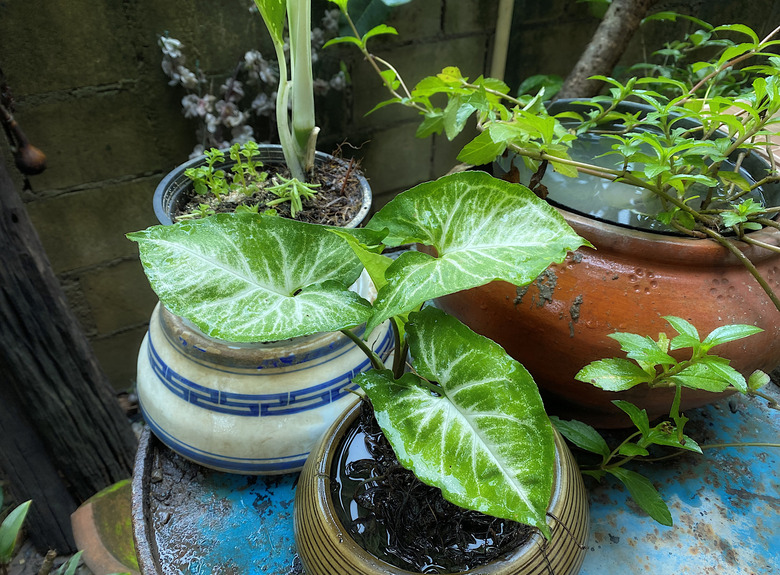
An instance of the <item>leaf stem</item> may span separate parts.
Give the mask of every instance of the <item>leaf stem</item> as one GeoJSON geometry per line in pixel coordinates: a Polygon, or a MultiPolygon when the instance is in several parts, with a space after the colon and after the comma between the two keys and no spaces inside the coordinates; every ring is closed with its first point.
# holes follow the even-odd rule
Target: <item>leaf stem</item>
{"type": "Polygon", "coordinates": [[[372,365],[372,367],[378,370],[385,370],[385,365],[381,359],[368,345],[362,338],[348,329],[339,330],[354,342],[364,353],[369,359],[372,365]]]}

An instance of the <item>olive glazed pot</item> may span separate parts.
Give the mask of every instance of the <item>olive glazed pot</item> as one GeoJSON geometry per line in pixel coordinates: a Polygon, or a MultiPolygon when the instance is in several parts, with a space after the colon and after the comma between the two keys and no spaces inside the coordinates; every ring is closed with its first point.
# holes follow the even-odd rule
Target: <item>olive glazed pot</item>
{"type": "MultiPolygon", "coordinates": [[[[296,546],[305,571],[309,575],[410,575],[410,572],[391,565],[369,553],[354,541],[338,517],[331,490],[331,467],[339,458],[338,448],[349,428],[357,423],[361,407],[359,403],[349,408],[342,418],[331,427],[311,454],[305,465],[296,490],[294,520],[296,546]]],[[[552,539],[547,543],[541,534],[535,532],[525,543],[509,554],[491,563],[462,573],[486,575],[573,575],[579,572],[584,556],[589,527],[589,512],[586,493],[581,475],[573,458],[560,435],[556,434],[556,469],[553,493],[548,510],[548,522],[552,531],[552,539]]]]}
{"type": "MultiPolygon", "coordinates": [[[[338,332],[324,333],[277,342],[248,344],[227,342],[207,336],[186,320],[169,312],[158,304],[151,318],[149,330],[139,351],[137,386],[140,408],[145,420],[157,437],[171,449],[194,462],[221,471],[249,474],[275,474],[295,472],[301,469],[311,449],[335,420],[355,399],[353,377],[371,366],[368,358],[349,338],[338,332]]],[[[384,360],[392,350],[392,333],[388,321],[374,330],[367,342],[384,360]]],[[[357,292],[367,298],[373,287],[365,274],[358,281],[357,292]]]]}
{"type": "MultiPolygon", "coordinates": [[[[153,198],[153,208],[158,221],[163,225],[172,225],[173,217],[180,202],[193,188],[193,181],[185,175],[185,171],[191,168],[196,168],[206,164],[206,156],[200,156],[180,165],[167,174],[160,182],[156,188],[153,198]]],[[[372,204],[372,195],[370,187],[366,179],[358,173],[352,172],[359,178],[362,195],[361,206],[353,219],[345,223],[340,227],[354,228],[360,225],[368,215],[372,204]]],[[[259,145],[258,153],[254,158],[266,164],[284,164],[285,160],[281,146],[268,144],[259,145]]],[[[342,163],[345,167],[349,164],[340,159],[322,152],[315,152],[315,164],[323,164],[329,162],[342,163]]],[[[215,164],[215,168],[227,170],[236,163],[228,158],[226,153],[226,161],[215,164]]]]}
{"type": "MultiPolygon", "coordinates": [[[[737,323],[760,326],[765,332],[717,347],[715,352],[731,361],[731,365],[746,376],[756,369],[771,371],[780,364],[780,314],[754,278],[733,255],[714,241],[684,238],[629,229],[558,209],[575,231],[597,248],[580,248],[559,265],[551,265],[526,291],[500,281],[437,300],[437,305],[483,335],[493,339],[529,370],[542,391],[548,411],[566,418],[576,418],[601,427],[624,427],[631,421],[610,402],[617,399],[627,400],[647,410],[650,419],[669,413],[674,391],[667,389],[650,389],[643,385],[621,392],[607,392],[573,378],[586,364],[599,359],[624,356],[618,343],[607,335],[621,330],[656,337],[661,332],[676,334],[662,316],[679,316],[692,323],[703,337],[718,326],[737,323]]],[[[738,242],[739,249],[750,258],[774,290],[780,289],[780,254],[738,242]]],[[[685,388],[682,394],[682,409],[691,409],[719,399],[723,395],[685,388]]],[[[780,247],[780,232],[770,229],[750,233],[751,238],[780,247]]]]}

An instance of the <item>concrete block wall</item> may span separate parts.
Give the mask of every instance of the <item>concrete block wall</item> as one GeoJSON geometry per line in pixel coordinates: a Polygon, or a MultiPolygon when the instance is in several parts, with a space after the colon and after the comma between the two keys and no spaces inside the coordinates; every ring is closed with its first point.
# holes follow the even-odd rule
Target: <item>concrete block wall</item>
{"type": "MultiPolygon", "coordinates": [[[[201,68],[219,83],[231,72],[240,56],[251,47],[269,53],[267,39],[258,15],[248,13],[249,0],[137,0],[127,3],[96,0],[29,0],[0,3],[0,66],[16,97],[16,117],[34,144],[45,150],[50,162],[46,172],[30,178],[31,188],[22,195],[53,265],[106,373],[117,390],[129,388],[134,381],[136,354],[156,299],[142,272],[134,246],[123,234],[156,223],[150,202],[155,186],[166,172],[186,159],[195,142],[195,125],[181,114],[181,90],[167,85],[156,37],[167,31],[190,48],[190,65],[197,59],[201,68]]],[[[345,153],[359,157],[375,192],[375,205],[381,206],[397,192],[448,172],[469,133],[452,143],[440,136],[421,140],[413,137],[419,118],[411,111],[392,106],[365,117],[365,113],[387,96],[377,79],[351,47],[339,47],[334,54],[348,62],[354,86],[329,112],[320,148],[326,151],[347,140],[355,149],[344,146],[345,153]]],[[[410,86],[448,65],[456,65],[470,78],[486,73],[492,49],[497,0],[416,0],[395,10],[387,23],[398,28],[399,36],[374,39],[373,50],[395,64],[410,86]]],[[[568,0],[516,0],[507,76],[510,86],[535,73],[567,75],[598,24],[589,4],[568,0]]],[[[752,0],[749,12],[730,0],[664,0],[657,7],[690,11],[716,23],[744,21],[761,30],[778,22],[780,8],[770,0],[752,0]]],[[[7,161],[11,156],[0,138],[0,152],[7,161]]],[[[315,8],[323,9],[326,0],[313,0],[315,8]]],[[[642,51],[640,41],[631,50],[642,51]]]]}
{"type": "MultiPolygon", "coordinates": [[[[54,269],[110,381],[117,390],[129,389],[134,382],[136,355],[156,299],[143,274],[134,245],[123,234],[155,224],[151,201],[154,188],[164,174],[187,158],[195,142],[195,125],[181,116],[181,89],[170,87],[160,67],[161,57],[156,38],[167,31],[186,45],[191,66],[196,57],[201,68],[219,83],[229,74],[245,51],[254,47],[271,54],[260,17],[247,11],[252,0],[138,0],[134,2],[110,2],[98,0],[30,0],[0,3],[0,66],[15,97],[15,116],[32,143],[46,152],[49,167],[43,174],[29,178],[30,188],[21,193],[54,269]]],[[[358,53],[345,47],[339,54],[351,68],[355,86],[350,99],[355,108],[335,110],[337,134],[323,134],[323,147],[345,141],[362,148],[352,153],[360,156],[381,204],[395,192],[445,172],[455,155],[437,141],[413,139],[416,117],[403,110],[363,118],[363,114],[385,96],[378,79],[362,67],[358,53]]],[[[495,18],[494,0],[416,0],[395,12],[390,23],[399,29],[401,37],[376,43],[380,53],[397,63],[411,83],[456,61],[476,75],[483,72],[495,18]]],[[[0,137],[0,153],[10,165],[10,152],[0,137]]],[[[315,8],[325,6],[325,0],[313,0],[315,8]]],[[[19,176],[19,191],[25,185],[19,176]]]]}

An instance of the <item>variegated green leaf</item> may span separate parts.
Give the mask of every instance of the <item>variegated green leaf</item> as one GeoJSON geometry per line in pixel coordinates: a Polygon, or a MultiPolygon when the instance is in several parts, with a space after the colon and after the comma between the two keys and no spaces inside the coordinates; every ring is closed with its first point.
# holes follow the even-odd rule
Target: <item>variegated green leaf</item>
{"type": "Polygon", "coordinates": [[[167,309],[192,321],[206,334],[229,341],[270,341],[357,326],[370,316],[370,304],[348,289],[364,268],[346,241],[321,226],[255,214],[221,214],[204,219],[167,226],[156,226],[127,236],[138,243],[142,262],[153,289],[167,309]]]}
{"type": "Polygon", "coordinates": [[[440,488],[447,499],[455,504],[491,515],[533,525],[549,536],[545,514],[552,494],[555,454],[553,432],[534,381],[525,369],[494,342],[476,334],[457,320],[430,306],[411,315],[408,326],[411,352],[417,374],[440,385],[440,394],[433,394],[416,374],[408,373],[396,381],[389,371],[363,373],[356,379],[372,401],[378,422],[395,450],[400,462],[424,482],[440,488]]]}
{"type": "Polygon", "coordinates": [[[286,10],[286,0],[254,0],[257,7],[264,21],[274,43],[280,45],[284,43],[284,34],[286,10]]]}
{"type": "Polygon", "coordinates": [[[569,251],[589,243],[574,232],[556,210],[523,186],[502,181],[482,172],[464,172],[446,176],[435,181],[422,184],[397,196],[373,217],[367,227],[376,230],[390,229],[385,243],[390,246],[416,242],[435,248],[438,258],[417,251],[402,254],[387,271],[387,285],[379,292],[370,326],[376,326],[386,319],[410,310],[427,300],[489,283],[494,280],[503,280],[518,285],[528,284],[553,262],[561,262],[569,251]]]}

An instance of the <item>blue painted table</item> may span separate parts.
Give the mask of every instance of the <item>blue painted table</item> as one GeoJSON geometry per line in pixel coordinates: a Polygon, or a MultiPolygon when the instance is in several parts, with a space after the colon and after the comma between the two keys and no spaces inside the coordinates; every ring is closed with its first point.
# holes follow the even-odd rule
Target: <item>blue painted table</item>
{"type": "MultiPolygon", "coordinates": [[[[671,529],[653,522],[634,505],[620,485],[607,481],[601,484],[588,483],[591,505],[591,531],[581,575],[623,575],[649,573],[752,575],[780,573],[780,451],[756,447],[706,449],[704,456],[688,455],[635,469],[650,477],[670,506],[675,524],[671,529]]],[[[256,478],[209,471],[181,459],[147,434],[141,440],[133,486],[133,520],[141,568],[143,575],[256,575],[289,575],[302,572],[294,549],[292,504],[296,475],[256,478]]],[[[780,412],[768,409],[762,400],[737,397],[690,412],[687,432],[701,444],[744,442],[780,442],[780,412]]],[[[771,383],[769,393],[780,400],[778,388],[771,383]]]]}

